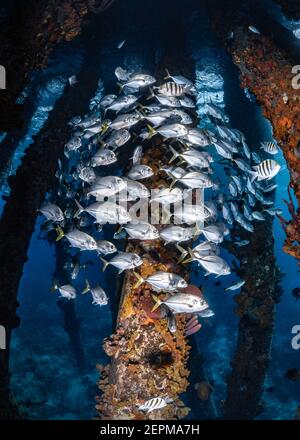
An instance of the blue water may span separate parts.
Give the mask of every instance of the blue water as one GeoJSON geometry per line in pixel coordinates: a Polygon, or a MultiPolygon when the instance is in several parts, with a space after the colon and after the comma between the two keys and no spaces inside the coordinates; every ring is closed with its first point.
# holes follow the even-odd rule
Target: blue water
{"type": "MultiPolygon", "coordinates": [[[[90,419],[95,415],[94,398],[97,393],[96,381],[100,377],[95,365],[110,362],[102,350],[103,339],[111,334],[113,327],[111,307],[96,307],[92,305],[89,295],[78,296],[74,305],[81,322],[81,335],[87,363],[85,374],[79,374],[67,335],[63,328],[63,315],[57,304],[57,294],[49,293],[55,268],[54,246],[38,238],[42,218],[38,217],[35,231],[32,237],[24,272],[18,292],[20,327],[13,332],[11,355],[12,389],[16,398],[25,407],[27,417],[37,419],[90,419]]],[[[212,34],[205,14],[199,10],[183,18],[187,50],[194,61],[198,109],[200,117],[203,103],[212,101],[225,109],[231,126],[240,130],[245,134],[248,145],[255,149],[260,141],[272,139],[272,128],[263,116],[260,108],[239,85],[238,72],[227,54],[212,34]]],[[[282,251],[284,233],[277,219],[274,219],[272,233],[275,238],[275,250],[276,262],[284,276],[281,283],[284,292],[276,310],[271,362],[267,374],[266,387],[275,387],[275,391],[263,394],[264,410],[259,418],[276,419],[292,419],[299,404],[300,382],[291,382],[284,378],[285,369],[299,367],[299,353],[291,348],[291,328],[299,323],[299,305],[291,294],[292,289],[299,286],[299,271],[296,261],[282,251]]],[[[112,71],[119,65],[127,69],[146,70],[153,74],[164,52],[164,44],[167,39],[164,17],[148,8],[143,13],[136,8],[138,2],[128,1],[121,14],[126,14],[127,20],[118,21],[118,30],[111,30],[101,42],[101,50],[95,61],[100,67],[98,95],[111,93],[115,79],[112,71]],[[117,43],[126,38],[126,43],[120,51],[116,50],[117,43]]],[[[226,376],[230,371],[230,363],[236,348],[239,318],[234,312],[235,304],[232,294],[224,291],[225,287],[236,281],[235,275],[230,275],[217,286],[213,277],[205,278],[194,270],[191,282],[204,287],[205,295],[215,313],[214,317],[208,321],[203,321],[203,326],[196,338],[204,358],[204,368],[207,376],[214,386],[213,398],[217,409],[218,416],[222,416],[222,402],[226,397],[226,376]]],[[[47,118],[55,102],[63,91],[63,85],[69,76],[78,72],[84,58],[80,44],[75,52],[61,46],[53,55],[49,67],[32,78],[34,89],[38,88],[36,99],[37,110],[33,116],[25,138],[18,146],[9,173],[15,172],[26,149],[47,118]]],[[[290,218],[282,199],[287,197],[289,175],[282,153],[277,158],[283,168],[275,180],[278,185],[274,207],[283,209],[283,217],[290,218]]],[[[116,273],[109,270],[103,275],[98,263],[88,271],[91,284],[99,282],[114,303],[116,273]]],[[[84,273],[80,274],[74,285],[80,290],[84,282],[84,273]]],[[[229,263],[234,257],[223,249],[221,254],[229,263]]],[[[111,239],[111,229],[104,228],[103,237],[111,239]]],[[[221,166],[215,170],[224,179],[224,174],[221,166]]],[[[87,254],[82,261],[91,257],[87,254]]]]}

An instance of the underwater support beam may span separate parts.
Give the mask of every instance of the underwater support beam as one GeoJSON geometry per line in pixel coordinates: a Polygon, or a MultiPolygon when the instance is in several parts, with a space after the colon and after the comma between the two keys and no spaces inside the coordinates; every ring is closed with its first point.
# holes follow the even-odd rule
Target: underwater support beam
{"type": "Polygon", "coordinates": [[[0,408],[8,404],[9,394],[9,343],[12,329],[19,325],[19,319],[16,314],[18,289],[23,270],[24,264],[27,260],[27,253],[31,237],[35,226],[37,211],[44,200],[47,191],[55,185],[55,174],[57,167],[57,162],[63,153],[65,144],[72,134],[72,130],[68,123],[74,115],[83,115],[87,110],[89,103],[97,88],[99,76],[98,70],[90,67],[96,52],[88,53],[82,69],[78,76],[78,84],[74,88],[67,84],[62,95],[57,101],[44,126],[36,137],[34,143],[29,147],[15,176],[9,178],[9,183],[11,187],[11,193],[4,208],[0,223],[0,309],[1,325],[4,325],[7,331],[7,350],[1,352],[0,377],[0,408]]]}
{"type": "MultiPolygon", "coordinates": [[[[240,317],[237,346],[231,365],[232,369],[227,378],[227,396],[224,406],[224,417],[228,419],[254,419],[262,411],[261,400],[263,392],[263,387],[269,362],[272,341],[275,306],[282,294],[282,290],[279,284],[281,276],[274,255],[274,240],[272,234],[272,218],[262,224],[258,224],[255,229],[255,234],[251,234],[250,243],[246,248],[238,248],[229,244],[228,248],[242,264],[236,270],[237,276],[246,281],[239,295],[234,296],[237,305],[236,312],[240,317]]],[[[216,10],[214,2],[210,2],[208,8],[213,28],[225,44],[232,55],[235,63],[240,69],[242,80],[242,85],[245,86],[244,79],[250,75],[255,84],[255,88],[247,86],[255,94],[265,110],[265,114],[275,125],[275,134],[280,142],[284,136],[289,137],[288,130],[284,129],[285,135],[281,132],[276,131],[276,118],[282,117],[282,111],[279,111],[281,95],[277,96],[274,92],[286,78],[282,73],[281,69],[276,70],[276,62],[278,49],[273,45],[273,52],[267,53],[264,46],[265,38],[251,33],[247,28],[248,23],[244,23],[243,15],[239,15],[240,11],[234,8],[230,10],[227,5],[216,10]],[[271,76],[281,75],[277,85],[271,76]],[[273,104],[277,105],[277,114],[272,112],[273,104]],[[255,66],[251,66],[251,60],[256,56],[255,66]]],[[[237,230],[233,233],[245,240],[248,235],[237,230]]],[[[282,149],[291,146],[281,142],[282,149]]]]}
{"type": "MultiPolygon", "coordinates": [[[[241,86],[250,90],[262,107],[264,115],[271,122],[274,132],[274,136],[282,150],[290,172],[290,185],[294,190],[298,203],[298,208],[295,207],[291,197],[286,201],[291,217],[288,221],[278,216],[286,233],[286,239],[284,247],[284,251],[300,261],[300,131],[300,104],[299,91],[300,83],[294,65],[299,64],[299,60],[292,58],[292,52],[286,52],[283,48],[278,48],[276,43],[268,36],[255,34],[249,31],[247,27],[248,23],[243,24],[245,20],[238,9],[229,8],[228,3],[222,7],[215,8],[213,2],[209,2],[208,6],[213,27],[226,46],[232,57],[233,61],[240,70],[241,86]]],[[[231,6],[236,4],[231,2],[231,6]]]]}
{"type": "MultiPolygon", "coordinates": [[[[86,0],[64,0],[38,1],[31,0],[24,2],[10,2],[6,7],[6,14],[0,27],[1,44],[0,53],[0,65],[4,65],[6,72],[6,89],[0,91],[0,131],[9,131],[23,126],[23,113],[24,105],[16,104],[16,100],[28,81],[30,73],[35,70],[44,67],[47,63],[49,54],[58,43],[71,41],[81,33],[82,26],[95,4],[97,0],[84,1],[86,0]]],[[[103,0],[103,4],[108,3],[103,0]]]]}

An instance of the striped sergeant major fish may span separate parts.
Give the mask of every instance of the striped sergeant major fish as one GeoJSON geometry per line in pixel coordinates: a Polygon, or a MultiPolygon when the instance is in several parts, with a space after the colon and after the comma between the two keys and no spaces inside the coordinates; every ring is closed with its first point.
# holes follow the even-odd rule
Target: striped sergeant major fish
{"type": "Polygon", "coordinates": [[[154,90],[156,90],[162,95],[170,97],[177,97],[181,96],[185,93],[185,89],[184,85],[173,82],[170,81],[165,83],[158,87],[154,87],[154,90]]]}
{"type": "Polygon", "coordinates": [[[173,402],[173,399],[168,398],[156,397],[146,401],[146,402],[138,407],[139,410],[142,411],[149,413],[154,410],[164,408],[169,403],[173,402]]]}
{"type": "Polygon", "coordinates": [[[255,170],[250,172],[251,177],[250,179],[252,183],[256,178],[258,181],[265,180],[269,180],[273,178],[279,172],[281,167],[280,166],[275,160],[271,159],[267,159],[252,168],[255,170]]]}
{"type": "Polygon", "coordinates": [[[261,142],[261,147],[259,147],[265,151],[265,152],[269,154],[276,155],[278,152],[278,147],[274,142],[268,141],[270,142],[261,142]]]}

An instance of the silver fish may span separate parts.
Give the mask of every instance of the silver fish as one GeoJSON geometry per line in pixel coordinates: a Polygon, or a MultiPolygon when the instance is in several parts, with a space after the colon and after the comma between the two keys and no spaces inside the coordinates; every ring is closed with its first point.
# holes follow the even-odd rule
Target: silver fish
{"type": "Polygon", "coordinates": [[[119,273],[121,273],[125,270],[133,269],[142,265],[143,264],[143,260],[142,259],[138,254],[129,252],[123,252],[119,251],[118,254],[109,261],[107,261],[101,257],[100,258],[103,263],[104,263],[103,270],[104,272],[108,265],[112,265],[117,268],[119,269],[119,273]]]}
{"type": "Polygon", "coordinates": [[[115,70],[115,74],[119,82],[120,81],[125,81],[129,80],[130,76],[130,73],[121,67],[117,67],[115,70]]]}
{"type": "Polygon", "coordinates": [[[124,145],[128,142],[131,137],[131,135],[127,129],[123,128],[122,129],[116,130],[115,130],[108,135],[108,136],[102,144],[104,146],[108,146],[115,150],[120,147],[124,145]]]}
{"type": "Polygon", "coordinates": [[[233,218],[231,212],[227,203],[225,203],[222,207],[222,213],[224,220],[226,220],[228,224],[232,225],[233,223],[233,218]]]}
{"type": "Polygon", "coordinates": [[[209,165],[209,161],[208,161],[206,156],[202,152],[195,149],[189,149],[183,152],[184,153],[179,153],[171,146],[169,146],[170,149],[173,155],[169,162],[170,163],[172,163],[174,159],[179,158],[186,162],[190,165],[201,168],[207,168],[209,165]]]}
{"type": "Polygon", "coordinates": [[[269,214],[269,215],[273,216],[277,215],[281,215],[282,214],[282,210],[280,209],[275,208],[272,208],[268,209],[263,210],[269,214]]]}
{"type": "Polygon", "coordinates": [[[97,248],[98,252],[104,255],[111,254],[117,252],[117,249],[115,245],[109,241],[105,240],[97,240],[97,248]]]}
{"type": "Polygon", "coordinates": [[[233,160],[238,167],[240,169],[245,172],[249,172],[250,173],[252,172],[251,168],[243,159],[235,158],[233,160]]]}
{"type": "Polygon", "coordinates": [[[242,139],[242,144],[245,155],[246,156],[249,161],[251,157],[250,147],[249,149],[249,147],[245,141],[243,140],[242,139]]]}
{"type": "Polygon", "coordinates": [[[186,228],[174,225],[170,225],[162,230],[160,233],[160,237],[166,242],[168,243],[173,242],[177,243],[187,241],[192,239],[193,235],[193,229],[191,228],[186,228]]]}
{"type": "Polygon", "coordinates": [[[124,228],[128,234],[130,238],[140,240],[154,240],[159,238],[159,233],[156,227],[146,222],[131,222],[125,225],[124,228]]]}
{"type": "Polygon", "coordinates": [[[161,95],[157,94],[159,95],[153,95],[153,99],[154,98],[161,104],[168,107],[177,108],[181,106],[181,101],[176,97],[169,97],[161,95]]]}
{"type": "Polygon", "coordinates": [[[142,199],[146,199],[150,197],[150,192],[146,186],[140,182],[137,181],[124,178],[124,179],[126,183],[126,187],[117,195],[119,203],[121,201],[127,202],[125,201],[133,201],[137,199],[138,198],[142,199]]]}
{"type": "Polygon", "coordinates": [[[180,289],[186,288],[188,284],[182,277],[176,274],[162,271],[158,271],[144,279],[140,275],[135,272],[135,274],[138,280],[134,287],[135,289],[145,282],[151,285],[154,290],[159,291],[174,292],[180,289]]]}
{"type": "Polygon", "coordinates": [[[226,261],[220,257],[216,255],[211,255],[203,257],[202,257],[198,259],[199,262],[202,267],[206,270],[206,274],[216,274],[217,276],[228,275],[232,272],[231,271],[230,267],[226,261]]]}
{"type": "Polygon", "coordinates": [[[88,234],[79,230],[75,228],[67,233],[64,233],[62,229],[58,226],[56,230],[58,235],[56,240],[58,241],[64,237],[68,240],[71,246],[71,247],[75,247],[81,250],[82,251],[86,251],[97,250],[97,244],[94,238],[88,234]]]}
{"type": "Polygon", "coordinates": [[[224,231],[220,226],[215,224],[214,226],[213,224],[202,228],[200,228],[200,232],[204,235],[206,239],[214,243],[220,243],[223,241],[224,237],[224,231]]]}
{"type": "Polygon", "coordinates": [[[120,177],[116,176],[106,176],[104,177],[100,177],[95,180],[89,189],[87,193],[88,196],[94,196],[98,199],[103,199],[103,197],[108,197],[114,195],[120,191],[125,188],[127,182],[120,177]]]}
{"type": "Polygon", "coordinates": [[[174,138],[179,138],[187,135],[188,133],[188,128],[182,124],[176,123],[172,124],[167,124],[155,129],[149,126],[149,133],[150,137],[155,134],[158,133],[167,139],[174,138]]]}
{"type": "Polygon", "coordinates": [[[117,99],[117,96],[113,94],[108,95],[104,96],[100,102],[100,106],[102,109],[106,109],[107,107],[111,105],[114,100],[117,99]]]}
{"type": "Polygon", "coordinates": [[[189,97],[185,96],[181,96],[180,98],[179,96],[179,102],[182,107],[189,108],[195,108],[196,106],[193,100],[189,97]]]}
{"type": "Polygon", "coordinates": [[[206,301],[202,298],[198,296],[192,294],[182,293],[177,293],[166,300],[162,301],[154,295],[152,295],[156,303],[152,310],[154,310],[163,304],[167,306],[174,314],[181,313],[198,313],[203,311],[207,309],[208,305],[206,301]]]}
{"type": "Polygon", "coordinates": [[[136,147],[133,153],[132,159],[133,165],[137,165],[141,163],[141,161],[143,154],[143,147],[139,145],[139,146],[136,147]]]}
{"type": "Polygon", "coordinates": [[[249,28],[248,29],[252,32],[259,35],[261,34],[260,32],[255,26],[251,25],[247,27],[249,28]]]}
{"type": "Polygon", "coordinates": [[[150,86],[156,82],[156,80],[153,76],[146,74],[138,73],[140,74],[135,74],[130,77],[125,83],[121,85],[121,90],[125,87],[138,90],[145,87],[150,86]]]}
{"type": "Polygon", "coordinates": [[[55,280],[51,289],[52,293],[53,292],[57,290],[59,291],[62,298],[65,298],[69,300],[77,298],[76,297],[76,291],[74,287],[72,285],[68,284],[60,286],[58,284],[55,280]]]}
{"type": "Polygon", "coordinates": [[[131,221],[131,217],[124,206],[119,205],[113,202],[106,201],[104,202],[97,202],[93,204],[86,208],[86,211],[96,218],[96,224],[117,224],[117,223],[121,224],[125,224],[131,221]]]}
{"type": "Polygon", "coordinates": [[[141,164],[137,164],[132,167],[128,174],[128,178],[134,180],[140,180],[145,179],[150,177],[154,175],[153,171],[150,166],[141,164]]]}
{"type": "Polygon", "coordinates": [[[107,148],[100,148],[92,157],[90,163],[92,167],[103,166],[111,165],[117,161],[117,157],[114,151],[111,150],[107,148]]]}
{"type": "Polygon", "coordinates": [[[86,166],[87,167],[82,167],[79,171],[78,177],[83,181],[89,183],[93,183],[96,179],[97,177],[95,172],[93,169],[93,168],[86,166]]]}
{"type": "Polygon", "coordinates": [[[118,116],[114,120],[110,125],[110,129],[117,130],[119,130],[123,128],[129,128],[138,123],[139,121],[143,119],[143,117],[140,113],[136,112],[134,113],[122,114],[118,116]]]}
{"type": "Polygon", "coordinates": [[[60,222],[64,221],[64,215],[60,207],[54,203],[46,202],[38,211],[42,213],[46,219],[51,221],[54,222],[60,222]]]}
{"type": "Polygon", "coordinates": [[[92,304],[96,305],[103,306],[108,304],[108,298],[105,292],[99,284],[92,288],[89,283],[86,279],[86,284],[84,290],[83,289],[82,294],[89,292],[91,292],[92,296],[93,299],[92,304]]]}
{"type": "Polygon", "coordinates": [[[258,211],[253,211],[252,214],[254,218],[255,219],[259,221],[265,221],[265,216],[264,218],[263,214],[258,211]]]}
{"type": "Polygon", "coordinates": [[[188,133],[185,137],[186,140],[190,142],[194,145],[198,145],[204,147],[205,147],[211,144],[211,143],[207,135],[204,130],[197,128],[193,128],[188,130],[188,133]]]}
{"type": "Polygon", "coordinates": [[[175,183],[179,182],[186,186],[187,187],[192,189],[197,188],[211,188],[214,186],[214,182],[211,179],[208,174],[198,171],[192,171],[185,174],[181,177],[173,180],[172,187],[175,183]]]}
{"type": "Polygon", "coordinates": [[[185,203],[183,206],[174,206],[174,224],[180,224],[185,223],[190,225],[199,222],[203,221],[210,218],[211,214],[209,210],[202,205],[188,204],[185,203]]]}
{"type": "Polygon", "coordinates": [[[246,281],[243,280],[239,281],[230,286],[225,289],[227,291],[233,291],[237,290],[245,284],[245,282],[246,281]]]}
{"type": "Polygon", "coordinates": [[[116,99],[108,106],[105,108],[105,112],[109,110],[119,112],[123,110],[127,109],[132,106],[138,101],[138,97],[134,95],[129,94],[129,95],[120,96],[116,99]]]}
{"type": "Polygon", "coordinates": [[[183,199],[185,195],[183,190],[179,188],[164,188],[160,189],[152,189],[151,194],[151,198],[150,203],[155,202],[162,204],[167,204],[167,205],[178,202],[183,199]]]}

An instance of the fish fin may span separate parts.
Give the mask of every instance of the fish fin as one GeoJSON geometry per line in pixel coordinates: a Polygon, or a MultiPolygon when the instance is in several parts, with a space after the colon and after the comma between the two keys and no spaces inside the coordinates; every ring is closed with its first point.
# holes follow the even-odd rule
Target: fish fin
{"type": "Polygon", "coordinates": [[[90,291],[91,289],[91,287],[88,280],[86,278],[85,280],[85,287],[82,292],[82,294],[84,294],[90,291]]]}
{"type": "Polygon", "coordinates": [[[74,215],[75,218],[78,218],[80,214],[84,211],[84,209],[76,199],[74,199],[78,209],[74,215]]]}
{"type": "Polygon", "coordinates": [[[65,235],[64,232],[60,226],[58,225],[55,229],[57,233],[57,236],[56,241],[60,241],[64,236],[65,235]]]}
{"type": "Polygon", "coordinates": [[[133,289],[137,289],[144,281],[144,280],[141,276],[141,275],[134,271],[133,272],[133,273],[137,279],[137,282],[134,284],[133,289]]]}
{"type": "Polygon", "coordinates": [[[54,293],[58,288],[58,283],[56,279],[53,279],[52,285],[50,289],[48,290],[52,293],[54,293]]]}
{"type": "Polygon", "coordinates": [[[171,151],[173,155],[172,156],[168,163],[170,164],[171,163],[176,159],[179,155],[175,149],[170,145],[169,148],[171,151]]]}
{"type": "Polygon", "coordinates": [[[166,73],[166,77],[165,75],[164,80],[170,79],[171,77],[169,72],[167,68],[165,68],[166,73]]]}
{"type": "Polygon", "coordinates": [[[151,125],[147,124],[147,128],[149,133],[148,138],[149,139],[153,137],[156,133],[156,131],[151,125]]]}
{"type": "Polygon", "coordinates": [[[109,264],[109,262],[104,259],[104,258],[100,256],[100,259],[103,263],[103,267],[102,271],[104,272],[109,264]]]}
{"type": "Polygon", "coordinates": [[[162,303],[162,302],[156,295],[152,294],[152,298],[153,298],[155,303],[151,311],[152,312],[156,310],[162,303]]]}

